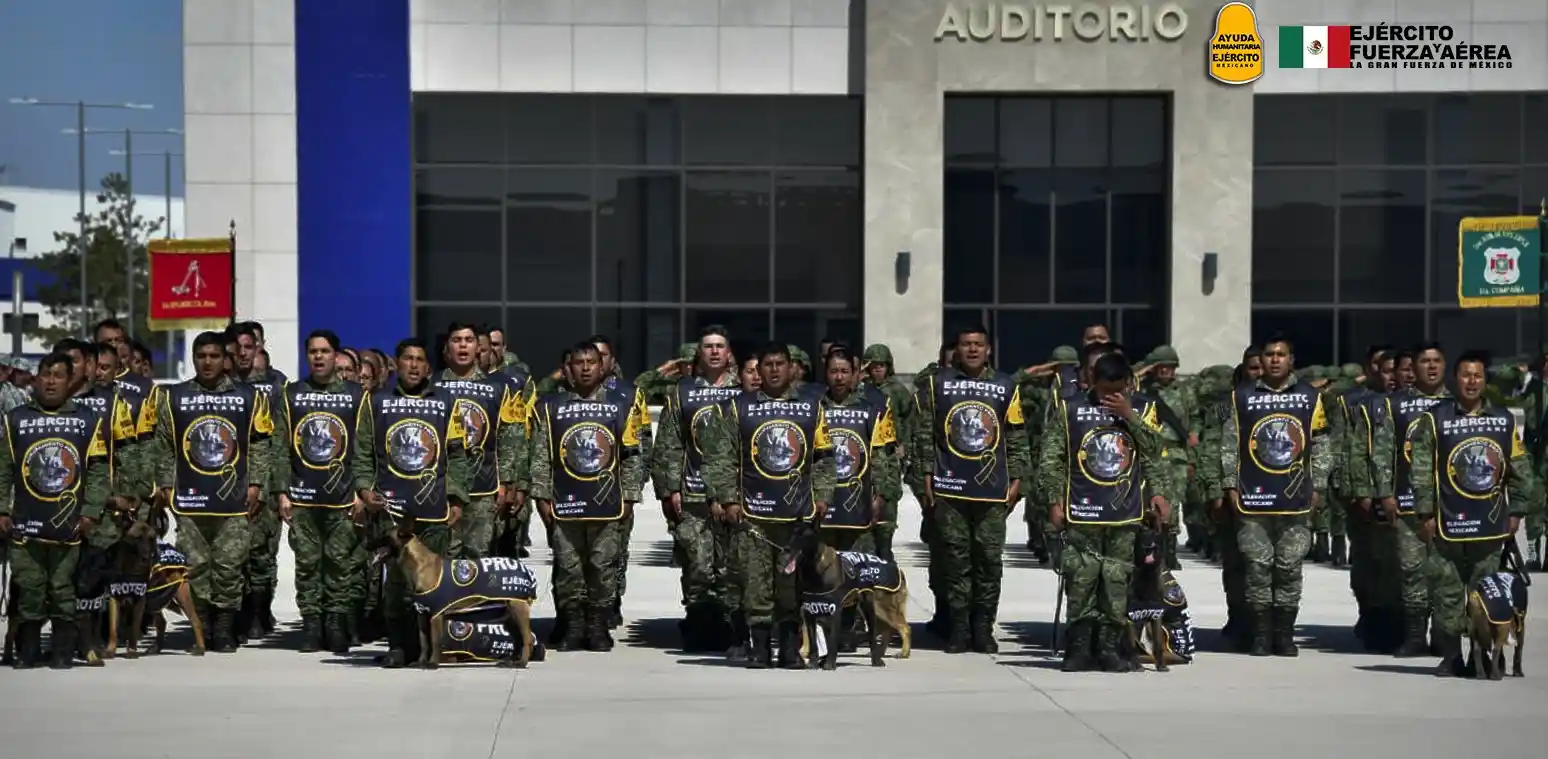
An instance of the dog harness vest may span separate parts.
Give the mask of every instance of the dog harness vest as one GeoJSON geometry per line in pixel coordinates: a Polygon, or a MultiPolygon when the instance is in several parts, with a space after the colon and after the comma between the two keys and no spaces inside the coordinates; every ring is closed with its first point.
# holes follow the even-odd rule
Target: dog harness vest
{"type": "Polygon", "coordinates": [[[469,496],[485,496],[497,494],[500,486],[500,473],[498,465],[497,444],[501,427],[506,424],[520,424],[526,419],[521,397],[508,391],[506,381],[488,376],[475,379],[450,379],[439,381],[438,385],[454,397],[453,411],[464,433],[460,445],[466,450],[472,463],[472,481],[469,496]]]}
{"type": "Polygon", "coordinates": [[[290,439],[282,443],[289,446],[290,469],[286,493],[294,505],[308,507],[343,508],[353,504],[355,491],[351,462],[354,451],[355,434],[366,393],[360,384],[345,381],[342,393],[319,390],[307,381],[288,383],[282,394],[290,425],[290,439]]]}
{"type": "Polygon", "coordinates": [[[533,571],[517,559],[498,557],[486,557],[478,559],[443,559],[439,579],[435,587],[426,592],[413,594],[413,601],[423,613],[437,615],[471,600],[477,604],[461,611],[513,601],[532,602],[537,598],[538,581],[533,571]]]}
{"type": "Polygon", "coordinates": [[[1153,619],[1160,619],[1168,637],[1166,644],[1171,652],[1186,661],[1191,661],[1195,648],[1193,629],[1185,593],[1171,571],[1163,569],[1161,596],[1159,600],[1143,600],[1131,594],[1127,614],[1132,624],[1139,625],[1153,619]]]}
{"type": "Polygon", "coordinates": [[[16,408],[5,417],[5,432],[12,451],[14,491],[12,510],[13,535],[26,539],[57,543],[78,544],[77,524],[84,492],[88,459],[99,459],[92,465],[105,465],[108,452],[104,438],[107,434],[101,416],[85,404],[71,404],[69,408],[51,412],[29,405],[16,408]]]}
{"type": "Polygon", "coordinates": [[[1238,468],[1240,511],[1250,515],[1295,515],[1309,513],[1314,486],[1311,476],[1311,443],[1313,434],[1320,434],[1325,423],[1317,390],[1306,383],[1297,383],[1277,392],[1254,384],[1243,384],[1234,390],[1233,407],[1238,427],[1238,468]]]}
{"type": "Polygon", "coordinates": [[[151,569],[150,578],[146,592],[146,608],[150,611],[159,611],[165,609],[176,595],[177,588],[186,581],[187,560],[185,555],[169,543],[158,543],[158,556],[151,569]]]}
{"type": "Polygon", "coordinates": [[[617,520],[623,517],[623,458],[638,454],[641,444],[636,418],[637,404],[644,403],[633,388],[603,389],[598,400],[576,399],[565,393],[548,396],[538,403],[538,413],[547,424],[548,440],[542,442],[550,452],[553,487],[553,513],[556,520],[617,520]]]}
{"type": "Polygon", "coordinates": [[[791,399],[769,399],[758,391],[738,394],[731,402],[741,444],[740,481],[745,512],[751,518],[772,521],[792,521],[811,517],[815,512],[812,484],[813,451],[829,446],[822,411],[822,398],[801,387],[791,399]]]}
{"type": "Polygon", "coordinates": [[[970,378],[953,368],[938,370],[928,381],[934,405],[935,460],[932,472],[932,488],[935,495],[972,501],[1004,503],[1009,493],[1006,434],[1013,434],[1008,427],[1020,412],[1019,393],[1011,376],[995,371],[981,379],[970,378]]]}
{"type": "Polygon", "coordinates": [[[839,586],[823,591],[802,591],[802,610],[809,615],[820,616],[837,613],[853,595],[879,590],[894,593],[902,586],[901,570],[896,563],[871,554],[857,552],[841,551],[836,553],[840,566],[842,581],[839,586]]]}
{"type": "Polygon", "coordinates": [[[519,657],[519,638],[505,627],[506,609],[500,606],[464,613],[446,614],[442,620],[442,653],[466,657],[475,661],[486,661],[512,660],[519,657]]]}
{"type": "Polygon", "coordinates": [[[373,392],[369,408],[374,422],[373,444],[377,461],[375,483],[392,515],[435,523],[447,522],[450,514],[446,491],[448,439],[457,436],[460,426],[452,415],[452,396],[431,385],[422,396],[403,395],[395,386],[373,392]]]}
{"type": "Polygon", "coordinates": [[[1472,592],[1478,599],[1490,622],[1496,625],[1512,624],[1516,619],[1525,617],[1528,604],[1528,594],[1527,585],[1519,575],[1511,572],[1502,571],[1483,576],[1474,587],[1472,592]]]}
{"type": "Polygon", "coordinates": [[[1436,404],[1428,413],[1426,421],[1433,425],[1436,443],[1435,484],[1438,497],[1437,531],[1442,539],[1461,542],[1497,539],[1508,535],[1509,507],[1503,484],[1512,454],[1522,445],[1517,437],[1514,419],[1510,412],[1487,407],[1474,414],[1463,413],[1455,401],[1436,404]]]}
{"type": "Polygon", "coordinates": [[[172,440],[178,452],[174,456],[174,484],[171,508],[178,515],[203,516],[237,516],[247,514],[246,496],[249,484],[250,446],[255,433],[268,434],[273,431],[267,410],[267,398],[258,398],[261,390],[251,385],[237,384],[230,391],[210,392],[190,380],[163,388],[173,421],[172,440]]]}
{"type": "Polygon", "coordinates": [[[1443,396],[1426,396],[1412,389],[1394,394],[1391,399],[1393,425],[1401,447],[1395,461],[1393,485],[1399,514],[1409,515],[1414,513],[1415,499],[1411,475],[1412,470],[1411,461],[1412,436],[1418,428],[1417,424],[1426,412],[1443,400],[1443,396]]]}
{"type": "Polygon", "coordinates": [[[856,404],[840,405],[830,402],[823,404],[828,437],[833,447],[836,474],[834,494],[823,522],[823,528],[844,529],[867,529],[870,525],[873,494],[871,466],[878,430],[888,410],[884,395],[879,406],[874,397],[866,393],[856,404]]]}
{"type": "Polygon", "coordinates": [[[684,441],[684,451],[682,491],[685,495],[706,496],[708,491],[702,476],[703,454],[698,446],[697,433],[697,424],[702,413],[713,413],[713,409],[721,403],[740,394],[739,386],[711,387],[700,377],[689,377],[679,381],[673,393],[668,396],[668,412],[677,414],[684,441]]]}
{"type": "Polygon", "coordinates": [[[1120,525],[1139,522],[1143,515],[1143,469],[1129,424],[1090,400],[1089,394],[1079,394],[1063,403],[1067,431],[1066,444],[1068,463],[1066,498],[1068,520],[1077,524],[1120,525]]]}

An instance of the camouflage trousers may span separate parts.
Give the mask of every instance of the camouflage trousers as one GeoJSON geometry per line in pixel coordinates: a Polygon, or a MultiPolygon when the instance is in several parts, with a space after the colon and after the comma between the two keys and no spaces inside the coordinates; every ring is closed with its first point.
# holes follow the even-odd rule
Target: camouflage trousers
{"type": "Polygon", "coordinates": [[[228,517],[206,516],[178,516],[176,541],[178,549],[188,560],[188,583],[196,602],[204,602],[218,610],[237,610],[247,589],[245,573],[249,566],[250,549],[255,525],[245,515],[228,517]]]}
{"type": "Polygon", "coordinates": [[[718,595],[728,611],[737,612],[743,608],[743,598],[746,586],[744,547],[739,537],[740,530],[720,522],[712,522],[712,533],[714,537],[716,579],[715,584],[718,589],[718,595]]]}
{"type": "Polygon", "coordinates": [[[1310,547],[1311,539],[1307,515],[1255,515],[1237,514],[1237,545],[1244,562],[1245,575],[1244,600],[1247,609],[1257,611],[1272,609],[1294,609],[1300,606],[1302,587],[1302,562],[1310,547]]]}
{"type": "Polygon", "coordinates": [[[1498,570],[1501,541],[1450,542],[1437,537],[1434,541],[1428,562],[1430,608],[1437,626],[1442,633],[1448,635],[1464,635],[1468,630],[1466,612],[1467,594],[1484,575],[1498,570]]]}
{"type": "Polygon", "coordinates": [[[289,543],[295,559],[295,590],[298,609],[303,618],[328,614],[347,614],[355,612],[359,597],[364,595],[365,565],[357,562],[364,554],[358,549],[361,542],[347,508],[295,507],[289,529],[289,543]]]}
{"type": "Polygon", "coordinates": [[[943,580],[944,572],[942,568],[946,563],[944,542],[940,538],[934,509],[925,509],[922,514],[920,541],[925,544],[928,554],[927,583],[933,597],[935,613],[938,617],[949,609],[946,591],[947,587],[943,580]]]}
{"type": "MultiPolygon", "coordinates": [[[[391,560],[386,563],[387,569],[382,584],[382,606],[385,619],[390,622],[414,617],[417,613],[414,607],[409,585],[398,561],[391,560]]],[[[447,556],[451,544],[451,528],[444,523],[414,522],[414,533],[425,546],[440,556],[447,556]]],[[[382,516],[377,524],[377,529],[395,529],[389,519],[382,516]]]]}
{"type": "Polygon", "coordinates": [[[1527,539],[1533,542],[1541,540],[1548,531],[1548,508],[1541,499],[1531,505],[1530,509],[1523,520],[1527,539]]]}
{"type": "Polygon", "coordinates": [[[11,565],[13,589],[16,594],[14,609],[17,622],[41,622],[50,619],[61,621],[73,621],[76,614],[76,569],[80,553],[80,546],[30,540],[23,542],[12,541],[9,552],[11,565]]]}
{"type": "Polygon", "coordinates": [[[1208,513],[1208,504],[1198,477],[1188,477],[1182,513],[1183,523],[1186,529],[1188,537],[1192,539],[1200,538],[1211,533],[1210,519],[1208,513]]]}
{"type": "Polygon", "coordinates": [[[1347,528],[1346,521],[1347,511],[1344,505],[1353,500],[1345,496],[1339,495],[1329,498],[1325,498],[1323,504],[1313,514],[1311,520],[1311,531],[1318,533],[1327,533],[1333,536],[1347,536],[1347,528]]]}
{"type": "Polygon", "coordinates": [[[890,561],[894,560],[893,553],[893,539],[897,526],[898,500],[884,500],[879,521],[869,529],[874,553],[880,557],[890,561]]]}
{"type": "Polygon", "coordinates": [[[1221,577],[1228,613],[1235,619],[1243,619],[1247,610],[1246,599],[1246,574],[1245,561],[1238,544],[1238,520],[1241,516],[1228,506],[1222,512],[1221,518],[1212,522],[1213,537],[1221,565],[1221,577]]]}
{"type": "Polygon", "coordinates": [[[794,620],[797,606],[795,577],[778,571],[779,555],[783,546],[790,542],[794,523],[749,520],[749,523],[735,528],[736,551],[741,559],[743,589],[741,608],[749,625],[767,624],[794,620]]]}
{"type": "Polygon", "coordinates": [[[450,554],[452,558],[475,559],[490,555],[493,547],[495,522],[496,496],[492,495],[471,496],[469,501],[464,504],[461,516],[457,523],[451,526],[451,539],[450,554]]]}
{"type": "Polygon", "coordinates": [[[1345,524],[1348,541],[1348,559],[1350,588],[1360,609],[1373,607],[1386,608],[1378,592],[1379,566],[1376,562],[1376,543],[1381,525],[1362,511],[1352,502],[1321,506],[1323,510],[1342,510],[1346,511],[1345,524]]]}
{"type": "Polygon", "coordinates": [[[680,581],[683,605],[687,607],[718,601],[717,579],[721,569],[717,562],[718,542],[717,532],[722,526],[711,518],[708,503],[700,502],[683,502],[680,519],[670,526],[674,549],[681,571],[680,581]]]}
{"type": "Polygon", "coordinates": [[[497,511],[494,520],[493,538],[494,544],[493,555],[509,558],[518,558],[523,544],[523,540],[527,536],[534,507],[529,499],[518,508],[514,507],[502,514],[497,511]]]}
{"type": "Polygon", "coordinates": [[[875,546],[874,539],[869,529],[849,529],[827,528],[820,531],[821,539],[824,545],[831,547],[837,551],[849,551],[862,553],[875,554],[875,546]]]}
{"type": "Polygon", "coordinates": [[[949,609],[954,619],[966,620],[970,609],[975,609],[992,621],[997,611],[1000,596],[1003,567],[1002,561],[1006,534],[1007,505],[937,497],[934,509],[936,526],[943,549],[942,579],[949,609]]]}
{"type": "Polygon", "coordinates": [[[1128,604],[1134,569],[1136,535],[1138,528],[1133,526],[1072,525],[1067,528],[1061,570],[1065,581],[1069,623],[1089,621],[1113,625],[1123,624],[1127,620],[1128,604]]]}
{"type": "MultiPolygon", "coordinates": [[[[1169,449],[1167,452],[1171,475],[1174,482],[1187,484],[1190,480],[1186,449],[1169,449]]],[[[1182,524],[1184,508],[1184,502],[1170,504],[1167,528],[1168,532],[1175,535],[1179,532],[1182,524]]]]}
{"type": "Polygon", "coordinates": [[[556,607],[574,623],[584,620],[587,608],[611,612],[619,585],[620,559],[626,538],[625,519],[604,521],[558,520],[550,534],[553,557],[552,577],[556,607]]]}
{"type": "Polygon", "coordinates": [[[619,521],[620,527],[619,544],[617,556],[616,581],[616,590],[612,600],[616,603],[621,601],[627,591],[627,573],[629,561],[629,544],[632,538],[634,523],[634,509],[630,508],[625,516],[619,521]]]}
{"type": "Polygon", "coordinates": [[[267,501],[251,521],[249,533],[250,544],[246,565],[248,592],[271,591],[276,587],[278,578],[278,554],[281,541],[282,523],[278,515],[277,504],[267,501]]]}
{"type": "Polygon", "coordinates": [[[1376,523],[1372,530],[1377,562],[1376,574],[1378,578],[1376,589],[1379,607],[1405,610],[1411,613],[1427,613],[1429,608],[1427,566],[1431,547],[1420,538],[1420,523],[1414,515],[1401,516],[1393,526],[1384,521],[1376,523]]]}

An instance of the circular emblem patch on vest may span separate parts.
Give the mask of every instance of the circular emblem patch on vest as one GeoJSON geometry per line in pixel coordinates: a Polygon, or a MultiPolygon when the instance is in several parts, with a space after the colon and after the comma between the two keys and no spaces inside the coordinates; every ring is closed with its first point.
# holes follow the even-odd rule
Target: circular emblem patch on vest
{"type": "Polygon", "coordinates": [[[761,424],[755,431],[752,438],[751,460],[761,475],[771,479],[785,479],[795,476],[804,460],[807,443],[804,432],[799,426],[788,421],[772,420],[761,424]]]}
{"type": "Polygon", "coordinates": [[[616,442],[610,429],[600,424],[592,422],[582,422],[568,429],[560,439],[560,459],[567,473],[573,477],[583,480],[592,480],[611,470],[615,458],[616,442]]]}
{"type": "Polygon", "coordinates": [[[715,412],[716,406],[713,404],[699,408],[694,411],[690,419],[689,428],[689,432],[690,440],[694,450],[702,454],[702,450],[698,445],[698,432],[701,419],[704,415],[715,412]]]}
{"type": "Polygon", "coordinates": [[[386,445],[390,466],[399,473],[407,475],[417,475],[426,471],[438,460],[440,452],[440,441],[436,430],[424,421],[416,419],[403,419],[391,425],[386,433],[386,445]]]}
{"type": "Polygon", "coordinates": [[[479,565],[477,561],[473,560],[458,559],[451,562],[452,580],[458,587],[466,587],[475,581],[479,572],[479,565]]]}
{"type": "Polygon", "coordinates": [[[995,410],[986,404],[978,401],[966,401],[953,406],[947,413],[945,423],[945,439],[950,450],[959,457],[967,459],[977,459],[997,446],[999,434],[999,422],[995,410]]]}
{"type": "Polygon", "coordinates": [[[209,415],[197,418],[186,430],[183,442],[184,457],[199,473],[216,474],[234,463],[237,457],[237,430],[233,423],[222,417],[209,415]]]}
{"type": "Polygon", "coordinates": [[[868,469],[868,446],[858,433],[848,428],[829,427],[829,437],[833,447],[837,481],[843,483],[863,477],[868,469]]]}
{"type": "Polygon", "coordinates": [[[36,442],[29,447],[22,456],[22,479],[33,496],[52,501],[76,486],[80,479],[81,459],[79,451],[67,441],[51,438],[36,442]]]}
{"type": "Polygon", "coordinates": [[[1300,420],[1288,414],[1276,413],[1267,416],[1257,422],[1252,429],[1249,442],[1249,451],[1252,459],[1261,470],[1273,474],[1285,474],[1290,472],[1294,466],[1302,461],[1302,454],[1306,447],[1306,436],[1300,420]]]}
{"type": "Polygon", "coordinates": [[[1118,429],[1105,427],[1091,430],[1082,439],[1077,457],[1081,471],[1092,482],[1104,486],[1116,484],[1132,472],[1135,454],[1133,442],[1128,434],[1118,429]]]}
{"type": "Polygon", "coordinates": [[[477,449],[481,448],[487,436],[489,427],[489,418],[484,408],[479,404],[473,401],[465,399],[459,399],[454,402],[453,412],[463,428],[465,446],[469,449],[477,449]]]}
{"type": "Polygon", "coordinates": [[[448,628],[448,633],[451,638],[456,641],[465,641],[470,638],[474,630],[473,624],[463,621],[453,619],[449,621],[448,628]]]}
{"type": "Polygon", "coordinates": [[[1448,477],[1454,489],[1466,497],[1485,498],[1493,495],[1502,481],[1505,471],[1506,455],[1500,446],[1493,440],[1481,437],[1467,439],[1453,448],[1447,462],[1448,477]]]}
{"type": "Polygon", "coordinates": [[[347,437],[344,422],[336,415],[326,412],[311,412],[302,417],[294,432],[293,447],[299,453],[303,465],[315,469],[325,469],[345,457],[347,437]]]}

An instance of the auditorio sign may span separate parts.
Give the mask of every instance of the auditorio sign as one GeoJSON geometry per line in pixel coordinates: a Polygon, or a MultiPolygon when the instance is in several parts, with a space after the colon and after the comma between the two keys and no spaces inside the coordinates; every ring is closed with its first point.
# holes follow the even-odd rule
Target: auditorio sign
{"type": "Polygon", "coordinates": [[[1083,41],[1175,41],[1185,34],[1188,24],[1187,12],[1175,2],[1155,6],[1122,4],[1032,5],[1006,4],[961,5],[949,2],[938,24],[934,39],[938,42],[948,38],[964,41],[1044,41],[1062,41],[1067,38],[1083,41]]]}

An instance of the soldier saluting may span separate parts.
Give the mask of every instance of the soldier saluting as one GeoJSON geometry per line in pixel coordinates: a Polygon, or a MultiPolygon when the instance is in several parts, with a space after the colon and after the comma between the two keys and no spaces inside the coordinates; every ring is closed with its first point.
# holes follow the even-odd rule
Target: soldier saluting
{"type": "Polygon", "coordinates": [[[195,378],[165,387],[157,395],[157,454],[156,479],[160,499],[177,518],[177,544],[189,563],[188,580],[202,614],[214,613],[213,644],[217,652],[235,652],[234,617],[243,599],[244,572],[253,521],[262,507],[263,486],[269,482],[272,426],[268,395],[251,386],[235,384],[225,371],[224,337],[218,332],[203,332],[194,339],[195,378]]]}
{"type": "Polygon", "coordinates": [[[1433,547],[1429,563],[1432,609],[1440,633],[1443,658],[1434,673],[1440,677],[1450,677],[1460,669],[1460,637],[1466,627],[1466,593],[1482,576],[1497,570],[1501,544],[1516,533],[1531,501],[1539,496],[1529,474],[1531,465],[1520,432],[1510,411],[1492,406],[1483,396],[1487,381],[1488,358],[1478,351],[1462,354],[1453,365],[1457,391],[1455,399],[1442,399],[1426,412],[1412,432],[1411,467],[1415,512],[1421,523],[1420,536],[1433,547]]]}
{"type": "Polygon", "coordinates": [[[35,666],[40,658],[40,639],[43,622],[53,620],[53,669],[70,668],[76,648],[75,568],[82,540],[91,534],[109,494],[106,431],[102,415],[70,398],[71,358],[56,351],[40,361],[36,391],[24,405],[6,412],[0,448],[0,534],[8,538],[15,591],[18,656],[15,665],[18,670],[35,666]]]}
{"type": "Polygon", "coordinates": [[[571,348],[567,364],[570,385],[538,400],[533,409],[532,494],[544,522],[552,525],[555,600],[568,622],[561,649],[607,651],[615,645],[609,630],[618,588],[624,542],[628,541],[627,520],[641,496],[646,474],[646,460],[642,429],[650,427],[649,416],[640,390],[620,383],[608,388],[601,353],[595,342],[581,342],[571,348]]]}

